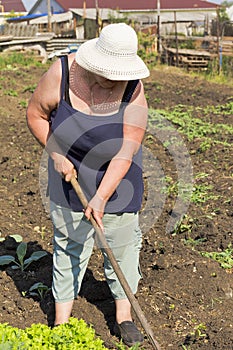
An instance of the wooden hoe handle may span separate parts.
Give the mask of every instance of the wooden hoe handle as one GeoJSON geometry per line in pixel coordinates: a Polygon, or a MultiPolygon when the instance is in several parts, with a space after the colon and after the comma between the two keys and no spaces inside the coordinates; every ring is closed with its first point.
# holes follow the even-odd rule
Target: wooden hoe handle
{"type": "MultiPolygon", "coordinates": [[[[111,249],[108,244],[102,231],[94,219],[93,215],[91,215],[90,220],[92,225],[95,230],[98,241],[103,248],[106,253],[113,268],[120,282],[122,287],[130,302],[132,307],[147,335],[154,349],[161,350],[159,343],[155,340],[153,334],[152,330],[145,317],[137,300],[132,292],[130,287],[126,279],[115,258],[111,249]]],[[[76,178],[73,176],[71,180],[71,183],[74,189],[84,208],[88,207],[87,206],[88,202],[76,178]]]]}

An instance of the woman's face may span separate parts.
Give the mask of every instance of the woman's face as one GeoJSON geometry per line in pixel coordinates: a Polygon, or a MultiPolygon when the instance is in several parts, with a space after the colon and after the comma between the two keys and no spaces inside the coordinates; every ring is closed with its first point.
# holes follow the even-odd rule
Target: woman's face
{"type": "Polygon", "coordinates": [[[116,85],[118,81],[109,80],[109,79],[103,77],[96,74],[93,74],[96,82],[103,88],[107,89],[111,89],[112,88],[116,85]]]}

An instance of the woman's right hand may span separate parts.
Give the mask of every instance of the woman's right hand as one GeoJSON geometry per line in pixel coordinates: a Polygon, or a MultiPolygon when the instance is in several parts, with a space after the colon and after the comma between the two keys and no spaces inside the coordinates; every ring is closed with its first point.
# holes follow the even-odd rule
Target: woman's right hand
{"type": "Polygon", "coordinates": [[[63,155],[55,152],[52,152],[50,155],[54,162],[54,167],[57,172],[66,180],[64,181],[70,182],[72,177],[74,176],[77,177],[77,173],[72,162],[67,158],[63,155]]]}

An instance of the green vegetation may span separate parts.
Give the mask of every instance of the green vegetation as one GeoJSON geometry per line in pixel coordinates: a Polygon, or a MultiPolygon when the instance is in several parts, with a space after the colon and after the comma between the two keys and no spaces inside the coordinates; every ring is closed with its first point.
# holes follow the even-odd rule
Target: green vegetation
{"type": "Polygon", "coordinates": [[[173,235],[180,234],[184,233],[184,232],[189,234],[190,233],[191,233],[193,225],[193,219],[188,216],[189,215],[184,215],[182,218],[176,225],[173,232],[173,235]]]}
{"type": "Polygon", "coordinates": [[[25,259],[26,254],[27,250],[27,243],[23,242],[21,242],[18,246],[16,251],[17,259],[14,256],[10,255],[4,255],[0,257],[0,266],[5,265],[14,264],[10,267],[13,269],[21,269],[21,271],[24,271],[32,262],[37,261],[48,254],[44,251],[39,251],[33,252],[31,256],[29,258],[25,259]]]}
{"type": "Polygon", "coordinates": [[[229,244],[227,248],[224,251],[220,252],[201,252],[201,254],[202,256],[210,258],[218,262],[222,268],[227,269],[232,269],[233,267],[233,248],[231,244],[229,244]]]}
{"type": "Polygon", "coordinates": [[[1,70],[5,69],[10,70],[16,70],[20,67],[24,66],[40,66],[43,64],[35,57],[34,53],[29,54],[28,52],[26,56],[26,54],[18,52],[14,52],[10,53],[6,53],[8,54],[2,53],[0,55],[0,68],[1,70]]]}
{"type": "MultiPolygon", "coordinates": [[[[40,349],[49,350],[109,350],[104,345],[102,340],[96,336],[94,329],[90,326],[87,325],[83,319],[78,320],[77,318],[70,317],[69,322],[58,326],[51,329],[49,326],[42,324],[34,324],[30,327],[25,329],[21,329],[11,326],[6,323],[0,324],[0,350],[42,350],[40,349]]],[[[130,349],[131,350],[138,350],[139,346],[138,345],[128,348],[121,342],[115,344],[115,349],[122,350],[130,349]]]]}
{"type": "MultiPolygon", "coordinates": [[[[18,241],[18,243],[22,241],[22,236],[17,234],[12,234],[14,235],[9,235],[9,237],[13,238],[17,243],[18,241]]],[[[5,237],[1,237],[1,231],[0,233],[0,242],[6,241],[5,240],[6,238],[5,237]]]]}
{"type": "Polygon", "coordinates": [[[33,93],[37,85],[38,84],[34,84],[32,85],[26,86],[23,91],[23,93],[28,92],[29,92],[33,93]]]}
{"type": "Polygon", "coordinates": [[[212,185],[204,184],[195,184],[194,187],[194,191],[192,192],[191,201],[192,202],[197,204],[201,204],[206,202],[210,200],[215,200],[219,198],[219,196],[213,195],[211,189],[212,191],[213,187],[212,185]]]}
{"type": "Polygon", "coordinates": [[[78,349],[97,350],[101,350],[108,349],[103,345],[103,341],[95,336],[95,331],[82,320],[78,320],[74,318],[70,318],[69,323],[61,325],[52,329],[46,325],[40,324],[33,324],[31,327],[24,330],[12,327],[5,323],[0,325],[0,350],[26,350],[30,349],[37,350],[74,350],[78,349]]]}
{"type": "Polygon", "coordinates": [[[154,44],[154,36],[149,34],[146,34],[142,32],[138,32],[138,37],[139,47],[138,54],[148,66],[150,69],[157,64],[157,53],[152,49],[154,44]]]}
{"type": "Polygon", "coordinates": [[[13,96],[13,97],[17,97],[18,95],[17,91],[16,91],[12,89],[8,89],[10,90],[5,90],[4,95],[13,96]]]}
{"type": "Polygon", "coordinates": [[[221,72],[220,70],[219,63],[219,59],[217,58],[214,59],[209,62],[208,68],[205,72],[201,73],[209,80],[213,80],[216,82],[221,83],[227,83],[232,86],[233,70],[233,57],[229,56],[222,56],[222,61],[221,72]]]}
{"type": "Polygon", "coordinates": [[[45,286],[42,282],[38,282],[34,284],[33,284],[28,291],[22,292],[23,297],[24,296],[28,296],[31,297],[35,296],[39,297],[40,300],[43,300],[46,295],[51,289],[46,284],[45,286]]]}
{"type": "Polygon", "coordinates": [[[27,108],[28,102],[24,100],[21,100],[19,103],[19,105],[23,108],[27,108]]]}
{"type": "MultiPolygon", "coordinates": [[[[177,105],[174,109],[170,111],[160,110],[156,110],[150,109],[149,116],[149,125],[153,127],[156,125],[156,129],[162,127],[164,132],[164,121],[167,120],[172,122],[178,131],[185,135],[190,142],[196,139],[200,140],[200,151],[204,151],[213,146],[217,144],[224,144],[225,147],[231,147],[231,143],[218,139],[218,135],[224,135],[229,136],[233,135],[233,126],[227,124],[206,122],[194,116],[196,113],[205,115],[209,113],[218,114],[225,116],[233,114],[233,102],[231,101],[225,105],[221,105],[214,107],[199,108],[189,107],[182,105],[177,105]]],[[[172,125],[166,125],[167,130],[172,130],[172,125]]]]}
{"type": "MultiPolygon", "coordinates": [[[[193,331],[191,331],[187,338],[189,343],[192,342],[193,344],[197,341],[202,339],[206,339],[208,336],[206,332],[207,327],[206,326],[204,323],[200,323],[194,327],[193,331]]],[[[183,350],[191,350],[191,346],[189,345],[183,344],[181,345],[183,350]]],[[[195,322],[195,320],[192,321],[195,322]]]]}

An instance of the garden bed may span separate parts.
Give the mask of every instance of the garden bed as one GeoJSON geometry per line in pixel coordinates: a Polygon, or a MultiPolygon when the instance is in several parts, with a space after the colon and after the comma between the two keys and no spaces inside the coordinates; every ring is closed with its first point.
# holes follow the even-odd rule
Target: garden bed
{"type": "MultiPolygon", "coordinates": [[[[145,161],[146,167],[144,175],[146,210],[142,211],[141,216],[143,231],[143,245],[141,253],[141,265],[143,276],[138,289],[137,298],[163,350],[196,349],[210,350],[215,349],[228,350],[232,347],[233,331],[232,311],[233,307],[233,282],[231,265],[227,267],[211,258],[205,256],[205,252],[229,253],[228,262],[232,257],[232,227],[233,211],[232,207],[233,187],[232,133],[233,117],[232,109],[233,89],[227,85],[212,83],[171,68],[154,69],[151,75],[145,82],[145,89],[150,108],[158,110],[167,110],[165,117],[170,122],[176,117],[174,126],[187,150],[192,163],[195,192],[182,222],[171,232],[167,232],[167,225],[176,199],[177,172],[176,165],[168,147],[148,128],[144,143],[146,151],[145,161]],[[157,176],[156,169],[147,165],[152,164],[156,158],[163,170],[166,186],[163,195],[164,201],[157,219],[151,208],[155,208],[157,198],[151,198],[149,192],[157,176]],[[194,122],[190,127],[192,134],[181,126],[181,115],[187,118],[187,111],[194,122]],[[172,111],[180,104],[177,116],[172,111]],[[198,128],[197,119],[202,123],[198,128]],[[204,134],[197,133],[203,130],[204,134]]],[[[27,127],[25,117],[27,102],[45,67],[35,67],[15,69],[9,68],[1,72],[0,93],[1,137],[1,212],[1,237],[6,238],[0,245],[0,255],[16,255],[16,243],[7,236],[14,234],[21,235],[27,244],[27,257],[37,250],[43,250],[47,252],[46,256],[33,263],[25,271],[14,270],[10,267],[2,266],[0,273],[0,323],[7,322],[12,326],[21,328],[30,327],[33,323],[52,324],[54,316],[54,302],[50,290],[52,278],[52,227],[49,217],[42,204],[39,186],[39,167],[42,150],[30,133],[27,127]],[[28,292],[31,286],[39,281],[49,288],[41,300],[38,295],[31,296],[28,292]]],[[[93,326],[96,332],[104,341],[105,347],[116,348],[117,339],[110,334],[114,323],[114,304],[103,276],[103,261],[100,252],[95,248],[84,279],[80,297],[74,303],[73,317],[81,318],[93,326]]],[[[150,343],[145,339],[144,349],[152,349],[150,343]]]]}

